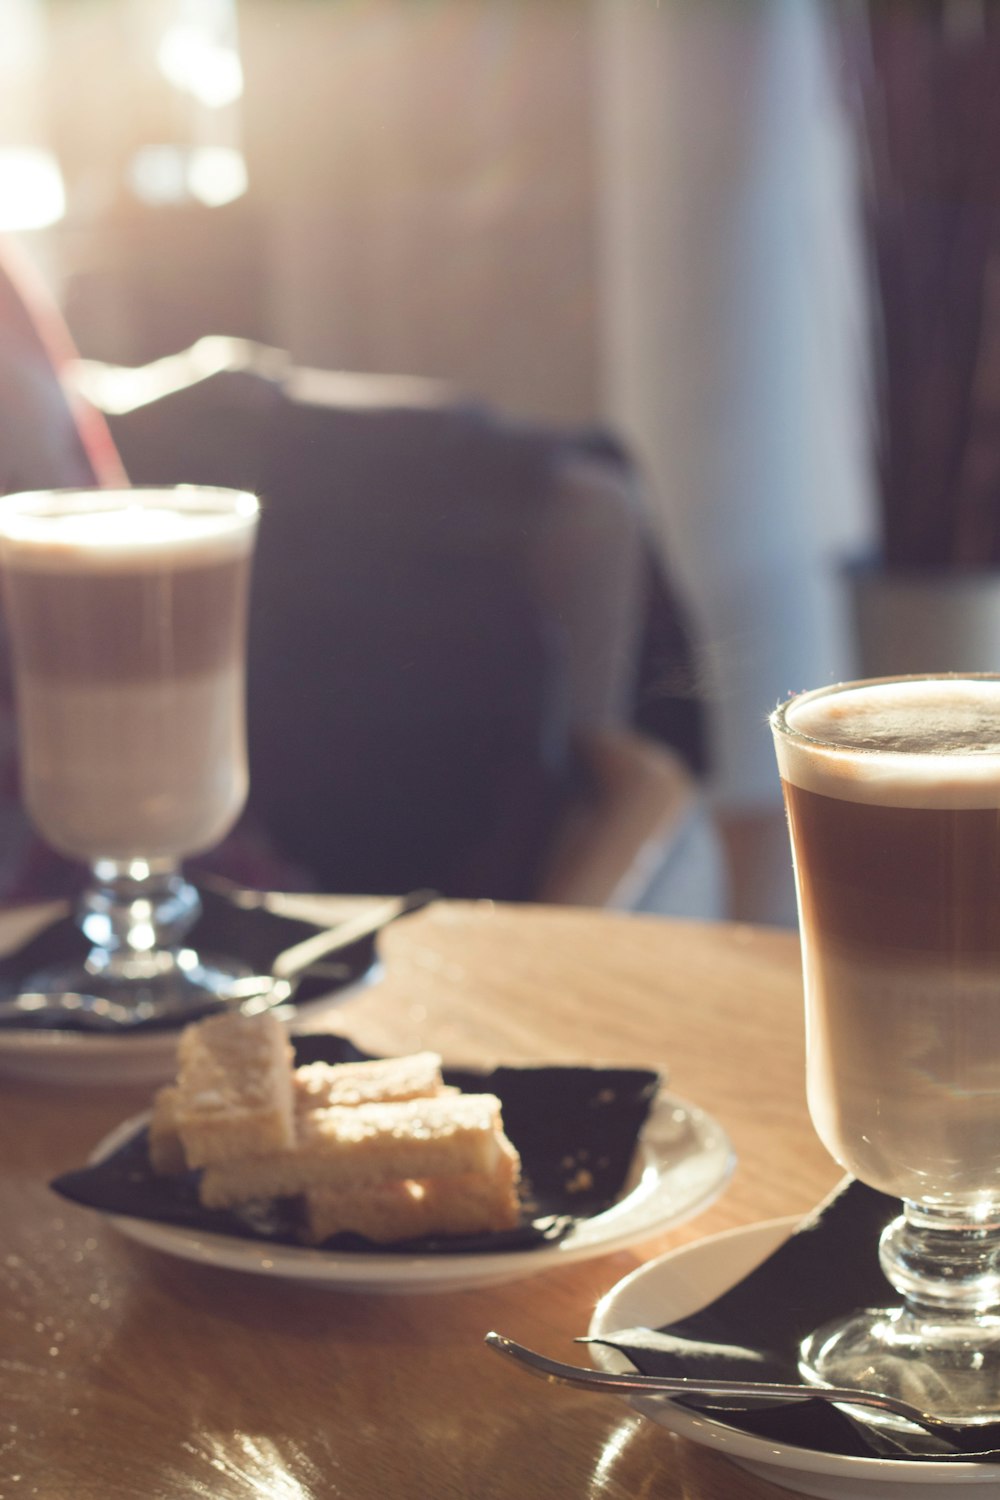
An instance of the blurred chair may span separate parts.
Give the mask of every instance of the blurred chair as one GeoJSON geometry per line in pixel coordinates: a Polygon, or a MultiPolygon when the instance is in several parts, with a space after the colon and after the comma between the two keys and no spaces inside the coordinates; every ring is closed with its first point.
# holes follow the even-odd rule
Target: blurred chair
{"type": "Polygon", "coordinates": [[[637,479],[625,455],[605,438],[511,421],[430,381],[296,369],[276,350],[220,337],[136,371],[84,362],[78,369],[79,386],[104,414],[133,482],[239,484],[262,494],[264,507],[252,605],[249,695],[252,814],[284,855],[304,866],[321,889],[382,890],[429,884],[450,895],[547,900],[721,916],[721,861],[696,774],[702,745],[687,637],[644,531],[637,479]],[[655,693],[640,681],[643,653],[654,656],[655,693]],[[644,712],[656,722],[657,738],[638,727],[644,712]]]}
{"type": "MultiPolygon", "coordinates": [[[[253,595],[248,696],[252,793],[244,829],[227,848],[270,848],[259,874],[272,882],[277,868],[320,890],[385,891],[430,884],[447,895],[592,904],[714,917],[724,910],[721,856],[699,788],[700,729],[683,626],[646,540],[634,474],[624,455],[605,439],[511,423],[428,382],[297,370],[277,351],[228,339],[207,339],[182,354],[135,371],[74,361],[73,388],[99,416],[92,430],[136,484],[209,483],[247,487],[262,495],[264,508],[253,595]],[[663,647],[652,693],[639,682],[643,654],[663,647]],[[646,711],[660,738],[637,728],[646,711]]],[[[52,463],[17,474],[18,486],[91,482],[52,463]]],[[[247,867],[227,866],[224,848],[214,866],[246,879],[247,867]]]]}

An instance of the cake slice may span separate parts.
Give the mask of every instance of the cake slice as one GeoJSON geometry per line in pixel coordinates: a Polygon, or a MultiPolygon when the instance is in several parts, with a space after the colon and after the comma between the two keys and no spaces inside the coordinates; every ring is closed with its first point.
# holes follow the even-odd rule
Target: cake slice
{"type": "Polygon", "coordinates": [[[298,1111],[339,1106],[348,1107],[364,1103],[398,1101],[458,1092],[443,1085],[440,1056],[430,1051],[405,1056],[348,1063],[331,1064],[318,1062],[297,1067],[294,1074],[295,1106],[298,1111]]]}
{"type": "Polygon", "coordinates": [[[179,1040],[177,1082],[156,1093],[149,1131],[149,1156],[154,1172],[172,1173],[198,1167],[200,1200],[207,1208],[233,1208],[280,1198],[300,1198],[306,1243],[320,1244],[339,1232],[353,1231],[379,1243],[434,1234],[459,1235],[508,1229],[520,1222],[518,1153],[503,1132],[500,1101],[492,1094],[465,1094],[443,1083],[440,1057],[432,1052],[354,1063],[313,1063],[293,1070],[293,1050],[277,1017],[227,1014],[187,1027],[179,1040]]]}
{"type": "MultiPolygon", "coordinates": [[[[202,1035],[184,1042],[185,1065],[181,1073],[192,1084],[185,1094],[179,1085],[166,1086],[156,1094],[149,1130],[150,1161],[155,1172],[166,1174],[180,1172],[191,1166],[259,1154],[271,1148],[267,1139],[261,1144],[259,1109],[250,1117],[245,1108],[226,1121],[227,1110],[208,1106],[201,1088],[207,1039],[202,1035]],[[184,1139],[191,1142],[194,1158],[188,1156],[184,1139]]],[[[296,1113],[337,1106],[350,1107],[363,1103],[395,1101],[457,1093],[442,1082],[440,1056],[426,1052],[406,1056],[342,1064],[312,1063],[295,1069],[292,1075],[292,1106],[296,1113]]],[[[209,1036],[214,1066],[224,1069],[246,1054],[248,1027],[240,1027],[238,1046],[229,1025],[209,1036]]],[[[269,1143],[280,1148],[283,1129],[269,1143]]],[[[258,1031],[263,1017],[254,1020],[258,1031]]]]}
{"type": "Polygon", "coordinates": [[[341,1190],[326,1188],[310,1189],[304,1196],[304,1241],[319,1245],[337,1233],[355,1232],[379,1244],[436,1234],[457,1235],[495,1232],[516,1227],[520,1220],[520,1204],[517,1191],[519,1164],[517,1154],[508,1143],[499,1156],[494,1173],[470,1173],[420,1179],[404,1179],[341,1190]]]}
{"type": "Polygon", "coordinates": [[[187,1163],[177,1124],[177,1108],[178,1090],[173,1084],[159,1089],[155,1096],[148,1134],[148,1146],[150,1163],[154,1172],[158,1174],[175,1174],[186,1170],[187,1163]]]}
{"type": "Polygon", "coordinates": [[[295,1141],[291,1047],[283,1025],[274,1015],[246,1016],[229,1012],[189,1026],[182,1032],[178,1047],[179,1065],[175,1096],[168,1102],[188,1167],[198,1167],[253,1155],[291,1149],[295,1141]]]}
{"type": "Polygon", "coordinates": [[[315,1188],[343,1190],[399,1180],[496,1173],[501,1156],[510,1146],[502,1132],[499,1101],[494,1095],[457,1093],[400,1102],[376,1102],[297,1113],[294,1148],[213,1163],[201,1174],[200,1197],[206,1208],[228,1207],[249,1201],[298,1195],[315,1188]]]}

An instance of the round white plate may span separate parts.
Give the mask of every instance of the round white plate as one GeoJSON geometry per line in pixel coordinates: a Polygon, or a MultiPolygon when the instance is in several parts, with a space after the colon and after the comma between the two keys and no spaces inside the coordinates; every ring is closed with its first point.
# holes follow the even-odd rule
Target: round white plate
{"type": "Polygon", "coordinates": [[[21,1030],[0,1028],[0,1076],[61,1085],[151,1085],[167,1081],[176,1070],[177,1030],[139,1032],[132,1035],[112,1035],[52,1030],[21,1030]]]}
{"type": "MultiPolygon", "coordinates": [[[[312,1283],[340,1290],[388,1293],[442,1292],[510,1281],[631,1245],[680,1223],[706,1207],[718,1195],[731,1173],[734,1160],[729,1140],[719,1125],[701,1110],[669,1094],[658,1096],[641,1135],[630,1178],[619,1201],[600,1215],[580,1222],[560,1242],[520,1251],[426,1255],[336,1251],[285,1246],[189,1230],[170,1225],[116,1215],[107,1216],[122,1234],[146,1246],[204,1264],[312,1283]]],[[[91,1160],[98,1161],[114,1152],[146,1119],[142,1117],[124,1123],[98,1146],[91,1160]]]]}
{"type": "MultiPolygon", "coordinates": [[[[659,1425],[722,1454],[741,1467],[787,1489],[824,1500],[904,1500],[907,1485],[919,1490],[919,1500],[951,1500],[963,1485],[1000,1485],[1000,1465],[967,1462],[941,1463],[829,1455],[757,1437],[677,1405],[663,1397],[631,1397],[630,1404],[659,1425]]],[[[794,1231],[798,1220],[790,1217],[732,1231],[684,1247],[648,1263],[619,1282],[598,1304],[588,1332],[598,1338],[624,1327],[665,1325],[692,1314],[725,1292],[762,1262],[794,1231]]],[[[620,1371],[633,1368],[625,1356],[603,1345],[590,1345],[592,1360],[601,1368],[620,1371]]]]}
{"type": "MultiPolygon", "coordinates": [[[[0,1076],[63,1085],[122,1085],[149,1086],[170,1081],[176,1072],[176,1052],[179,1029],[139,1030],[132,1034],[111,1034],[53,1030],[0,1028],[0,1076]]],[[[307,1001],[297,1016],[293,1011],[288,1028],[294,1034],[300,1030],[313,1030],[343,999],[374,982],[381,974],[377,962],[356,980],[336,990],[329,996],[307,1001]]]]}

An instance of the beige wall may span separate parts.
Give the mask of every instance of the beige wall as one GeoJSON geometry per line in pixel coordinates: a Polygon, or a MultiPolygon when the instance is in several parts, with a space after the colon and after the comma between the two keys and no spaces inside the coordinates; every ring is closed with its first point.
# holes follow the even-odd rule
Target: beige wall
{"type": "Polygon", "coordinates": [[[443,377],[512,409],[547,418],[587,420],[597,414],[598,396],[591,24],[589,0],[242,0],[239,25],[247,79],[245,131],[253,195],[264,212],[272,277],[272,335],[301,362],[362,371],[393,371],[443,377]]]}

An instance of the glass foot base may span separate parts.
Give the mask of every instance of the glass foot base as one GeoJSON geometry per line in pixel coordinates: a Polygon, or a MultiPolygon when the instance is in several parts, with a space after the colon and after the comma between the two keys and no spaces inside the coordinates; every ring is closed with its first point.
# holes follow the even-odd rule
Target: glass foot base
{"type": "MultiPolygon", "coordinates": [[[[1000,1315],[936,1317],[930,1310],[925,1318],[909,1308],[891,1310],[869,1310],[818,1330],[803,1342],[800,1351],[800,1373],[811,1383],[853,1387],[898,1397],[957,1426],[974,1426],[1000,1421],[1000,1315]]],[[[858,1416],[881,1425],[899,1425],[899,1419],[858,1407],[858,1416]]]]}
{"type": "Polygon", "coordinates": [[[193,1018],[229,1001],[235,984],[252,973],[248,966],[237,961],[198,954],[189,948],[142,955],[117,956],[106,965],[92,958],[81,964],[45,970],[32,976],[22,988],[47,1000],[47,1008],[75,1014],[80,1021],[113,1028],[161,1020],[184,1020],[187,1015],[193,1018]]]}

